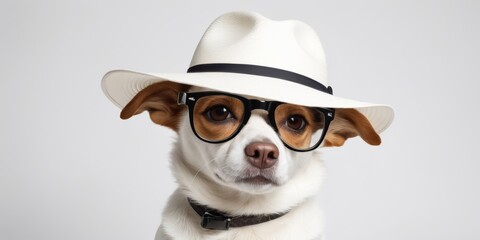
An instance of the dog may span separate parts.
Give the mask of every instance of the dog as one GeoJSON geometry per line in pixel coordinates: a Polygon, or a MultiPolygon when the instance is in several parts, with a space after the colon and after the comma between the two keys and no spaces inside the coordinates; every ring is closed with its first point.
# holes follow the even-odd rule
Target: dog
{"type": "Polygon", "coordinates": [[[120,116],[124,120],[146,111],[154,123],[174,130],[178,136],[171,154],[171,168],[179,187],[171,196],[163,213],[161,226],[157,230],[155,239],[217,240],[294,239],[306,240],[323,239],[322,220],[315,197],[324,179],[324,166],[320,156],[321,147],[341,147],[347,139],[358,136],[368,144],[378,145],[382,142],[379,134],[393,122],[393,109],[387,105],[366,103],[334,96],[332,87],[328,85],[324,52],[318,37],[311,27],[299,21],[274,21],[253,12],[236,12],[223,15],[213,22],[200,40],[187,73],[175,74],[148,74],[116,69],[106,74],[101,82],[107,98],[122,109],[120,116]]]}
{"type": "MultiPolygon", "coordinates": [[[[239,134],[233,140],[218,144],[210,144],[197,138],[191,129],[186,107],[178,104],[177,99],[180,92],[200,92],[209,90],[170,82],[161,82],[150,86],[139,92],[121,112],[121,119],[127,119],[144,111],[148,111],[151,119],[154,123],[173,129],[178,135],[171,157],[171,168],[179,186],[170,198],[163,214],[163,222],[159,229],[155,239],[212,239],[322,239],[321,216],[314,198],[324,178],[324,167],[318,150],[307,152],[296,152],[286,148],[268,122],[265,111],[255,111],[239,134]],[[201,218],[190,205],[187,199],[191,199],[210,208],[227,213],[231,216],[253,216],[286,213],[277,219],[260,224],[236,228],[225,231],[204,229],[200,224],[201,218]],[[250,152],[252,148],[259,153],[256,157],[250,152]]],[[[359,136],[366,142],[372,145],[379,145],[381,141],[379,136],[365,117],[355,109],[336,109],[335,117],[324,139],[324,146],[342,146],[348,138],[359,136]]]]}

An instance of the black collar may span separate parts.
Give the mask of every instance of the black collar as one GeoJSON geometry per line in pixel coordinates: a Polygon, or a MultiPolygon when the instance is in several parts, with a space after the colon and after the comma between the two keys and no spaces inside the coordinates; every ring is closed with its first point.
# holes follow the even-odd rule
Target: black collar
{"type": "Polygon", "coordinates": [[[188,197],[188,202],[195,211],[201,218],[201,226],[206,229],[219,230],[227,230],[231,227],[240,227],[263,223],[280,217],[284,215],[289,212],[272,214],[258,215],[250,215],[230,216],[226,213],[210,208],[204,205],[201,205],[188,197]]]}

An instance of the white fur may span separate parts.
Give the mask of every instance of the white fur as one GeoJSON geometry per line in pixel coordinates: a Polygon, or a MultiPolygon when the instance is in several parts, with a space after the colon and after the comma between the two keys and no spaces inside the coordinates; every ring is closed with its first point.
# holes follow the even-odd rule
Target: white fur
{"type": "Polygon", "coordinates": [[[219,144],[209,144],[195,137],[190,125],[186,111],[181,119],[179,130],[179,136],[171,155],[171,167],[180,187],[172,194],[164,211],[161,225],[157,232],[156,240],[178,239],[193,240],[226,240],[273,239],[277,240],[288,239],[308,240],[313,239],[322,239],[322,230],[321,215],[314,197],[318,191],[324,176],[324,168],[318,150],[301,153],[292,151],[285,147],[275,132],[267,123],[264,111],[254,110],[248,122],[238,135],[230,141],[219,144]],[[245,227],[231,228],[227,231],[203,229],[200,225],[200,217],[187,202],[187,196],[202,204],[234,215],[267,214],[289,211],[286,215],[268,222],[245,227]],[[279,151],[278,163],[271,169],[270,176],[279,184],[255,185],[235,182],[236,177],[240,177],[246,173],[246,169],[252,169],[245,156],[244,149],[250,143],[259,141],[268,142],[276,145],[279,151]]]}

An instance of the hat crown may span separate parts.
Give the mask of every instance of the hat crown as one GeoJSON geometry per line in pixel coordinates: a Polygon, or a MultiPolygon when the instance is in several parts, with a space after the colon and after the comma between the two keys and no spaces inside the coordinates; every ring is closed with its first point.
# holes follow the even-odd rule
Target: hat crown
{"type": "Polygon", "coordinates": [[[279,21],[273,21],[259,14],[250,12],[234,12],[225,14],[216,19],[209,27],[204,34],[197,47],[191,62],[191,66],[215,63],[227,63],[256,65],[280,69],[293,72],[308,77],[328,86],[327,74],[324,50],[320,41],[314,30],[308,25],[300,21],[295,20],[279,21]]]}

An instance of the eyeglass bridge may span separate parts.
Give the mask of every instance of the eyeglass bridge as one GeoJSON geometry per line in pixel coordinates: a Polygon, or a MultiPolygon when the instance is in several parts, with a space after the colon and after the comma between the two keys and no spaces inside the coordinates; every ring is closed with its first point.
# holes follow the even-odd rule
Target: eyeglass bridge
{"type": "Polygon", "coordinates": [[[260,100],[254,99],[250,99],[251,110],[261,109],[262,110],[268,111],[270,107],[271,103],[272,102],[260,100]]]}

